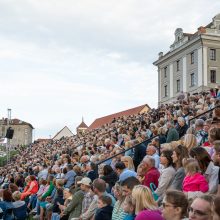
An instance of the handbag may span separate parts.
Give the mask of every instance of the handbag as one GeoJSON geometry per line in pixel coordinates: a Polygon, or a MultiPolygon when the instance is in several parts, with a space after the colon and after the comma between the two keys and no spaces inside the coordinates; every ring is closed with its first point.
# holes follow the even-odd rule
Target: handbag
{"type": "Polygon", "coordinates": [[[154,183],[150,183],[150,187],[154,200],[157,201],[159,197],[155,191],[157,187],[156,187],[154,183]]]}

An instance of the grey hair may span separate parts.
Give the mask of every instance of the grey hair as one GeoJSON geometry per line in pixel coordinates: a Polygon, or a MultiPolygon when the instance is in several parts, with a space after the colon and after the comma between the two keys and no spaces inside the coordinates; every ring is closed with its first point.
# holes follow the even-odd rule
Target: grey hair
{"type": "Polygon", "coordinates": [[[181,121],[179,122],[184,122],[185,124],[185,119],[182,117],[178,117],[178,122],[181,121]]]}
{"type": "Polygon", "coordinates": [[[195,127],[203,127],[204,125],[204,120],[202,119],[197,119],[195,122],[195,127]]]}
{"type": "Polygon", "coordinates": [[[143,162],[144,162],[152,166],[153,167],[155,167],[155,159],[151,156],[147,155],[143,158],[143,162]]]}

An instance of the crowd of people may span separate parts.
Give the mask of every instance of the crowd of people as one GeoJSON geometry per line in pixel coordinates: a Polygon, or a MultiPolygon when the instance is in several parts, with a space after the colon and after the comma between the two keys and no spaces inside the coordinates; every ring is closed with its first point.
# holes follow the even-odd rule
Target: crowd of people
{"type": "Polygon", "coordinates": [[[146,113],[116,118],[109,124],[104,125],[98,129],[90,130],[74,136],[57,140],[48,140],[36,142],[25,148],[17,148],[18,154],[5,166],[0,169],[0,219],[10,220],[14,219],[21,220],[27,219],[54,220],[145,220],[178,220],[182,219],[197,220],[215,220],[220,219],[220,91],[211,90],[191,95],[182,93],[174,101],[160,106],[156,109],[152,109],[146,113]]]}

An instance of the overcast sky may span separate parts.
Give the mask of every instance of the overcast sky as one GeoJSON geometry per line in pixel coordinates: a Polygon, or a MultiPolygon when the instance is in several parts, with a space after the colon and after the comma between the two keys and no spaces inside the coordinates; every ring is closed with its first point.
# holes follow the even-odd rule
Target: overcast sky
{"type": "Polygon", "coordinates": [[[175,28],[181,27],[186,33],[195,33],[199,26],[204,26],[211,22],[213,17],[220,12],[220,0],[108,0],[0,0],[0,117],[7,117],[7,108],[12,108],[12,118],[17,118],[29,122],[35,127],[34,138],[53,136],[66,125],[75,133],[76,126],[80,124],[83,117],[88,126],[97,118],[140,105],[147,103],[151,107],[157,107],[157,68],[152,64],[157,58],[160,51],[167,52],[174,39],[175,28]]]}

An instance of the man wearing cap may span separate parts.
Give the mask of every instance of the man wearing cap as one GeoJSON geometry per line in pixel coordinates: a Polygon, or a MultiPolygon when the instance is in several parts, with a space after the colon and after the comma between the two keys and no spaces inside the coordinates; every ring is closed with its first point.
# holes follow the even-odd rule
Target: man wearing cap
{"type": "Polygon", "coordinates": [[[85,192],[85,194],[82,204],[82,214],[86,212],[88,209],[90,205],[94,198],[94,194],[92,190],[91,189],[92,182],[90,178],[86,177],[85,177],[80,181],[77,183],[81,185],[80,186],[81,190],[85,192]]]}
{"type": "MultiPolygon", "coordinates": [[[[82,210],[82,202],[84,198],[85,193],[82,189],[81,191],[81,186],[80,188],[76,188],[76,189],[75,193],[74,193],[71,201],[64,210],[61,214],[60,216],[63,217],[65,214],[65,216],[69,216],[68,219],[69,220],[71,220],[73,218],[79,218],[81,214],[82,210]]],[[[77,185],[79,182],[78,180],[77,185]]]]}

